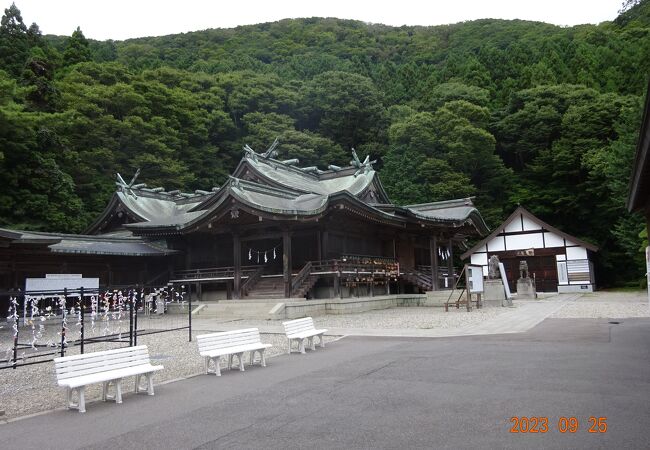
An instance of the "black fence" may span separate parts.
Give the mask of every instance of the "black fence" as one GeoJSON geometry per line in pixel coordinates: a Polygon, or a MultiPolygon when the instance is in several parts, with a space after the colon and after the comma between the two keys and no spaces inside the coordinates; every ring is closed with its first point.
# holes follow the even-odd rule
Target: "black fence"
{"type": "Polygon", "coordinates": [[[138,344],[138,336],[188,329],[188,339],[192,341],[191,298],[183,292],[168,287],[128,287],[93,290],[81,288],[75,290],[27,292],[0,292],[0,296],[8,307],[6,323],[0,324],[0,369],[12,368],[49,362],[56,357],[65,356],[72,348],[77,347],[80,354],[86,352],[86,346],[99,343],[112,344],[119,346],[134,346],[138,344]]]}

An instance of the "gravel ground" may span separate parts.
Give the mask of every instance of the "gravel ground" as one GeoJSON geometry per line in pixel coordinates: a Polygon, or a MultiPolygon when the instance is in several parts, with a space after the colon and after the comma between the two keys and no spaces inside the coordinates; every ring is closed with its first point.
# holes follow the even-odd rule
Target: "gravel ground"
{"type": "Polygon", "coordinates": [[[570,302],[551,316],[553,318],[619,318],[650,317],[650,309],[646,291],[624,292],[606,291],[602,291],[591,294],[585,295],[573,302],[570,302]]]}

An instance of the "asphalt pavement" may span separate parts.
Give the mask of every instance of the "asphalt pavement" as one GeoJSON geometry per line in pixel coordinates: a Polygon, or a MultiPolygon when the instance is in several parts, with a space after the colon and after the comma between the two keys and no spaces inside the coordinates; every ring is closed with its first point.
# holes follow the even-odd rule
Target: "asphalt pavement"
{"type": "Polygon", "coordinates": [[[122,405],[98,402],[87,404],[87,413],[59,410],[0,425],[0,447],[9,449],[100,448],[138,449],[233,448],[249,449],[356,448],[382,449],[443,448],[650,448],[650,319],[624,319],[613,325],[605,319],[547,319],[526,333],[442,338],[347,337],[305,355],[291,354],[267,359],[268,368],[252,367],[244,373],[225,371],[221,378],[205,375],[157,386],[155,396],[126,394],[122,405]],[[514,416],[527,432],[512,433],[514,416]],[[588,432],[597,420],[602,432],[588,432]]]}

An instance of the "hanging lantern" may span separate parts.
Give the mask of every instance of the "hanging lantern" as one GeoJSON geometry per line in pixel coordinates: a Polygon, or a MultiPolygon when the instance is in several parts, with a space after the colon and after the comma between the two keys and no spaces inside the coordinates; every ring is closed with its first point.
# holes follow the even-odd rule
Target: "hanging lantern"
{"type": "Polygon", "coordinates": [[[252,251],[249,247],[248,258],[249,262],[252,258],[252,251]]]}
{"type": "Polygon", "coordinates": [[[275,261],[276,257],[276,249],[274,246],[273,251],[273,258],[275,261]]]}
{"type": "Polygon", "coordinates": [[[265,250],[264,255],[264,261],[266,264],[268,260],[267,257],[267,253],[265,250]]]}

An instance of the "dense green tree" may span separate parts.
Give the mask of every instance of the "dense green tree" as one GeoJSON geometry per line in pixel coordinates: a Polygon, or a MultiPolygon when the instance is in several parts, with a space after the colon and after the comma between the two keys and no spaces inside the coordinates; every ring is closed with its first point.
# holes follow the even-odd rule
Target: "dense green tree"
{"type": "Polygon", "coordinates": [[[24,65],[28,57],[30,45],[28,38],[28,30],[23,21],[20,11],[13,2],[10,7],[4,10],[4,14],[0,21],[0,66],[4,70],[17,77],[21,74],[24,65]]]}
{"type": "Polygon", "coordinates": [[[142,168],[142,182],[187,190],[221,185],[240,159],[244,143],[260,151],[279,138],[278,158],[299,158],[302,165],[347,164],[350,147],[379,160],[376,165],[392,199],[403,204],[472,196],[490,226],[498,224],[519,202],[554,225],[600,246],[598,265],[600,283],[615,284],[632,281],[643,274],[641,219],[624,211],[627,183],[636,143],[642,100],[650,69],[650,0],[629,1],[616,21],[567,28],[535,22],[488,19],[434,27],[391,27],[348,20],[308,18],[158,37],[100,42],[86,39],[78,28],[71,37],[43,35],[36,23],[27,28],[16,5],[7,8],[0,24],[0,172],[5,188],[0,193],[0,225],[37,229],[79,231],[102,210],[114,189],[114,172],[129,173],[142,168]]]}
{"type": "Polygon", "coordinates": [[[340,144],[345,148],[352,148],[364,142],[380,139],[385,114],[380,95],[370,79],[356,74],[341,72],[326,72],[313,78],[305,87],[302,101],[305,118],[301,126],[318,132],[340,144]]]}
{"type": "Polygon", "coordinates": [[[73,65],[82,62],[91,61],[91,54],[88,41],[79,27],[77,28],[68,40],[63,56],[64,63],[67,65],[73,65]]]}

